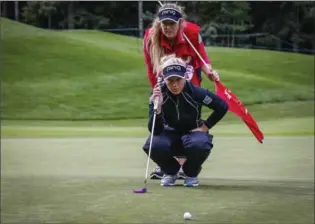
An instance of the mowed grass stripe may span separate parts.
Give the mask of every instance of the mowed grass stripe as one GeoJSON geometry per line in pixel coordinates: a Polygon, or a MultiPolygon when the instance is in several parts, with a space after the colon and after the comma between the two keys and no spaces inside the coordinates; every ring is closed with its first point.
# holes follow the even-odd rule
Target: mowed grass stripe
{"type": "MultiPolygon", "coordinates": [[[[24,126],[14,125],[10,126],[3,125],[1,135],[3,138],[8,137],[56,137],[83,136],[96,137],[94,136],[104,137],[108,136],[115,137],[144,137],[149,134],[146,126],[129,127],[119,126],[79,126],[75,127],[55,126],[24,126]]],[[[279,120],[263,121],[259,123],[261,129],[268,140],[268,136],[297,135],[303,135],[314,136],[314,118],[309,118],[290,118],[279,120]]],[[[245,124],[241,121],[237,123],[230,124],[226,122],[215,127],[210,132],[215,135],[222,136],[251,136],[252,134],[245,124]]]]}

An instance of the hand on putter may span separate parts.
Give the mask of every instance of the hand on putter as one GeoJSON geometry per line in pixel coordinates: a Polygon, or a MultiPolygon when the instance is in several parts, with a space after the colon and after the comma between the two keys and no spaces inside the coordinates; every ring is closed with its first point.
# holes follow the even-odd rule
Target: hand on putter
{"type": "Polygon", "coordinates": [[[163,102],[163,98],[161,90],[158,84],[157,84],[153,90],[153,92],[150,99],[151,99],[151,102],[153,102],[157,99],[158,99],[157,103],[158,101],[157,113],[158,115],[161,111],[161,107],[163,102]]]}

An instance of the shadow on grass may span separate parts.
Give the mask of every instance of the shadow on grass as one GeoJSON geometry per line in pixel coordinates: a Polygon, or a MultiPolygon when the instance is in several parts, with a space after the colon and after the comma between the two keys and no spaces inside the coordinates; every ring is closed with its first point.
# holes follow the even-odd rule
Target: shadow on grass
{"type": "MultiPolygon", "coordinates": [[[[198,187],[191,188],[192,190],[201,191],[246,191],[272,193],[286,194],[301,195],[314,195],[314,181],[275,181],[261,180],[257,181],[249,180],[221,180],[213,179],[210,181],[214,184],[209,184],[209,180],[204,184],[201,183],[198,187]]],[[[183,185],[181,185],[175,185],[179,187],[183,185]]]]}

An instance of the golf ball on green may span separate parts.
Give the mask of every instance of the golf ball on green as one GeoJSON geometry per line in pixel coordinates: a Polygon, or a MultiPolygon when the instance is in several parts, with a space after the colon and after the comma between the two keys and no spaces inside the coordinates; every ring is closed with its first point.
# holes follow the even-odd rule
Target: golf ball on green
{"type": "Polygon", "coordinates": [[[193,217],[192,216],[189,212],[185,212],[184,214],[184,218],[185,220],[189,220],[193,217]]]}

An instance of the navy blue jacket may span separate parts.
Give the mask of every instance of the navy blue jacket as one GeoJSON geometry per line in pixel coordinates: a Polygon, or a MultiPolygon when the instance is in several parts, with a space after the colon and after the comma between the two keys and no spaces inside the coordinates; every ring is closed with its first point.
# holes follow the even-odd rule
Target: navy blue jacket
{"type": "MultiPolygon", "coordinates": [[[[173,130],[184,133],[201,126],[203,123],[210,129],[219,121],[222,119],[228,110],[228,104],[217,95],[209,91],[208,89],[199,87],[187,81],[183,90],[179,95],[174,95],[170,92],[165,84],[161,88],[163,96],[162,112],[156,116],[156,120],[154,132],[154,135],[159,135],[164,129],[173,130]],[[201,120],[201,109],[203,105],[213,110],[209,117],[205,120],[201,120]]],[[[154,105],[152,101],[149,106],[149,117],[148,128],[151,133],[154,111],[154,105]]]]}

